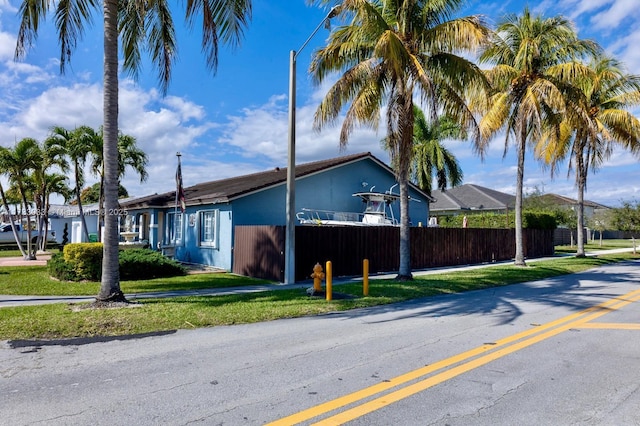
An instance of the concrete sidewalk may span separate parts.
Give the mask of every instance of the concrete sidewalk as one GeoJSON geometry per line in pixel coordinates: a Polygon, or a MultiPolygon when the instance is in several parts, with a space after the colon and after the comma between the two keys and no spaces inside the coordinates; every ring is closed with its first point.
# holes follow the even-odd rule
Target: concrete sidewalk
{"type": "Polygon", "coordinates": [[[5,266],[46,266],[47,261],[51,258],[51,253],[47,252],[40,252],[36,254],[36,260],[26,260],[21,257],[0,257],[0,267],[5,266]]]}
{"type": "MultiPolygon", "coordinates": [[[[312,280],[291,284],[274,283],[270,285],[264,285],[194,290],[181,290],[162,292],[151,292],[126,294],[127,299],[131,301],[154,298],[166,298],[186,296],[217,296],[235,294],[243,294],[277,290],[312,288],[312,280]]],[[[33,296],[11,295],[0,295],[0,308],[7,307],[47,304],[54,303],[72,303],[91,302],[95,300],[95,296],[33,296]]],[[[510,265],[512,261],[433,268],[412,272],[414,276],[418,276],[484,268],[501,265],[510,265]]],[[[36,261],[26,261],[19,258],[0,258],[0,266],[10,266],[35,265],[38,261],[45,265],[47,260],[39,260],[47,256],[42,254],[36,261]]],[[[629,252],[633,251],[632,247],[592,252],[588,252],[586,256],[594,256],[600,254],[611,254],[629,252]]],[[[361,281],[363,277],[335,277],[332,284],[337,285],[361,281]]],[[[384,279],[393,279],[398,273],[380,274],[370,275],[369,280],[384,279]]],[[[527,263],[532,263],[547,260],[557,259],[561,256],[527,259],[527,263]]]]}

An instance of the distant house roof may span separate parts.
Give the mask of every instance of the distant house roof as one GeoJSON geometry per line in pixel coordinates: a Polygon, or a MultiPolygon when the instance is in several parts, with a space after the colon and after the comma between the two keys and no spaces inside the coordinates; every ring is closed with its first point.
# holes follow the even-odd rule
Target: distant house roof
{"type": "Polygon", "coordinates": [[[449,212],[470,210],[477,211],[495,211],[511,209],[515,206],[515,196],[473,184],[465,184],[444,191],[436,190],[432,191],[432,195],[437,200],[430,205],[430,212],[449,212]]]}
{"type": "MultiPolygon", "coordinates": [[[[201,183],[184,188],[186,206],[195,205],[225,203],[246,195],[285,183],[287,179],[287,168],[277,168],[266,171],[214,181],[201,183]]],[[[295,170],[296,179],[325,171],[354,162],[370,159],[393,174],[391,168],[367,151],[366,153],[348,155],[331,159],[296,165],[295,170]]],[[[157,194],[131,199],[124,202],[120,200],[120,205],[127,208],[148,207],[172,207],[175,203],[175,190],[161,194],[157,194]]],[[[416,185],[410,184],[415,190],[423,193],[425,197],[430,198],[421,190],[416,185]]]]}
{"type": "MultiPolygon", "coordinates": [[[[66,218],[79,216],[79,206],[76,204],[73,205],[69,204],[59,205],[61,204],[51,204],[49,210],[49,217],[54,218],[66,218]]],[[[95,214],[98,210],[98,203],[92,203],[90,204],[83,204],[83,211],[85,214],[90,212],[95,214]]]]}
{"type": "MultiPolygon", "coordinates": [[[[578,204],[577,200],[557,194],[550,193],[539,196],[546,201],[553,204],[560,205],[573,206],[578,204]]],[[[610,209],[610,207],[588,200],[584,200],[584,207],[590,207],[594,209],[610,209]]]]}

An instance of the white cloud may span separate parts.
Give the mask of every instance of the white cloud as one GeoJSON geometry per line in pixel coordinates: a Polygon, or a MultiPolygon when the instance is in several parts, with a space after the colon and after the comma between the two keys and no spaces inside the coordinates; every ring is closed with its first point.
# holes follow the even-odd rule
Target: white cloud
{"type": "Polygon", "coordinates": [[[625,64],[627,71],[633,74],[637,74],[640,73],[640,51],[637,47],[640,43],[640,29],[636,29],[625,36],[621,36],[612,44],[607,48],[611,53],[616,56],[625,64]]]}
{"type": "Polygon", "coordinates": [[[15,36],[9,33],[0,31],[0,61],[12,60],[15,52],[16,40],[15,36]]]}
{"type": "MultiPolygon", "coordinates": [[[[271,98],[266,104],[251,108],[242,109],[241,115],[227,117],[228,123],[219,142],[238,148],[248,157],[256,157],[267,156],[275,165],[285,166],[287,162],[289,129],[288,120],[288,105],[286,96],[279,95],[271,98]]],[[[309,103],[296,109],[296,161],[300,163],[338,156],[342,154],[361,152],[371,152],[384,161],[387,156],[380,146],[381,135],[368,128],[355,128],[345,149],[341,150],[339,144],[339,137],[341,120],[337,120],[337,126],[328,126],[319,131],[313,130],[313,118],[316,106],[309,103]]],[[[312,99],[317,98],[314,93],[312,99]]]]}
{"type": "Polygon", "coordinates": [[[594,26],[595,28],[602,29],[617,28],[626,18],[638,16],[638,4],[636,0],[616,0],[611,2],[611,6],[604,10],[591,16],[590,21],[594,26]]]}

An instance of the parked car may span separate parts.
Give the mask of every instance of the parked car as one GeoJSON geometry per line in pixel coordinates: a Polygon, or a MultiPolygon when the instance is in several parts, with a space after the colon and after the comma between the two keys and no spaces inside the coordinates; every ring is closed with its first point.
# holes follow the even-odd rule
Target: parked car
{"type": "MultiPolygon", "coordinates": [[[[15,240],[10,223],[0,223],[0,244],[15,244],[15,240]]],[[[20,224],[15,224],[22,243],[26,243],[28,236],[27,230],[23,229],[20,224]]],[[[47,235],[47,243],[56,243],[55,235],[55,231],[49,231],[47,235]]],[[[32,230],[31,233],[32,242],[36,242],[39,234],[37,230],[32,230]]]]}

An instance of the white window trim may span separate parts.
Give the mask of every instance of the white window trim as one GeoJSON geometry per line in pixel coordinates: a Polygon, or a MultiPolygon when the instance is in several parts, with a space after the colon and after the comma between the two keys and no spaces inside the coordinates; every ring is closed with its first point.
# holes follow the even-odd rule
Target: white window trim
{"type": "Polygon", "coordinates": [[[218,248],[219,228],[219,217],[220,217],[218,209],[210,209],[208,210],[201,210],[197,212],[198,216],[197,221],[197,230],[198,246],[208,248],[218,248]],[[205,213],[213,213],[213,241],[203,241],[204,224],[203,223],[205,213]]]}
{"type": "Polygon", "coordinates": [[[181,246],[183,242],[185,229],[184,228],[184,220],[185,212],[178,212],[170,211],[167,214],[166,237],[171,237],[173,231],[175,231],[178,229],[172,230],[171,228],[175,223],[177,216],[180,215],[181,217],[181,221],[180,234],[181,238],[177,239],[168,238],[167,245],[172,246],[181,246]]]}

